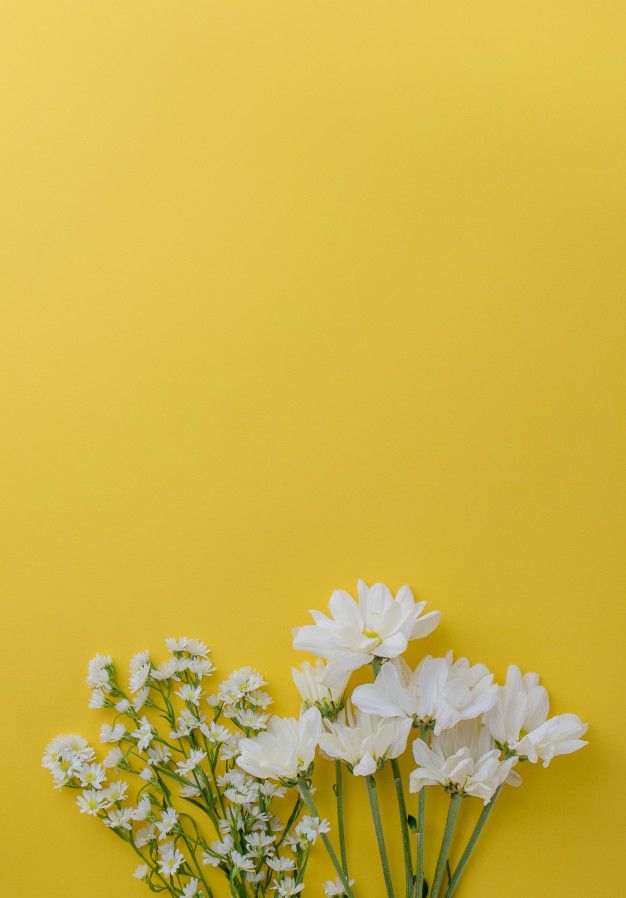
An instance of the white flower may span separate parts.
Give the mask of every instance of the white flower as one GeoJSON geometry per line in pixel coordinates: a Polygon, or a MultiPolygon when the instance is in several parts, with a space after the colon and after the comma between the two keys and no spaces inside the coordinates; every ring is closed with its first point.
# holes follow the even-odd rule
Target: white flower
{"type": "Polygon", "coordinates": [[[146,687],[139,689],[134,698],[132,704],[133,709],[138,713],[141,710],[149,696],[149,688],[146,687]]]}
{"type": "Polygon", "coordinates": [[[179,791],[179,795],[184,798],[191,798],[199,796],[202,794],[201,789],[195,785],[191,784],[181,786],[179,791]]]}
{"type": "Polygon", "coordinates": [[[215,672],[216,668],[214,666],[207,658],[194,656],[187,659],[187,669],[198,677],[202,678],[210,675],[215,672]]]}
{"type": "Polygon", "coordinates": [[[129,685],[130,691],[134,693],[143,688],[150,675],[151,667],[148,652],[141,652],[136,654],[131,658],[130,667],[129,685]]]}
{"type": "Polygon", "coordinates": [[[168,842],[159,849],[159,872],[166,876],[174,876],[184,861],[184,856],[180,850],[174,847],[173,842],[168,842]]]}
{"type": "Polygon", "coordinates": [[[108,808],[110,804],[103,792],[92,789],[84,790],[81,795],[77,797],[77,804],[81,813],[85,813],[91,815],[97,815],[100,810],[108,808]]]}
{"type": "Polygon", "coordinates": [[[525,757],[534,764],[541,759],[546,768],[552,759],[557,756],[572,753],[584,747],[588,742],[579,738],[587,732],[587,724],[583,723],[577,715],[569,713],[558,715],[549,719],[522,738],[515,746],[516,755],[525,757]]]}
{"type": "Polygon", "coordinates": [[[91,691],[88,707],[91,709],[100,709],[104,707],[106,702],[106,697],[104,692],[100,689],[95,689],[91,691]]]}
{"type": "MultiPolygon", "coordinates": [[[[323,883],[323,887],[324,893],[327,898],[343,898],[346,894],[345,885],[338,879],[333,881],[330,880],[323,883]]],[[[349,880],[350,887],[354,884],[354,880],[349,880]]]]}
{"type": "Polygon", "coordinates": [[[227,742],[231,735],[230,731],[225,727],[213,721],[208,725],[207,739],[211,744],[227,742]]]}
{"type": "Polygon", "coordinates": [[[148,765],[161,765],[166,766],[173,755],[169,747],[161,743],[156,743],[153,747],[149,748],[146,753],[148,757],[148,765]]]}
{"type": "Polygon", "coordinates": [[[246,872],[254,873],[255,867],[254,860],[246,855],[243,855],[236,850],[232,850],[230,854],[231,862],[236,869],[246,872]]]}
{"type": "Polygon", "coordinates": [[[95,763],[93,764],[85,764],[78,772],[78,777],[83,787],[87,788],[100,789],[102,785],[106,780],[106,773],[100,764],[95,763]]]}
{"type": "Polygon", "coordinates": [[[203,852],[202,859],[202,863],[217,867],[222,860],[233,850],[234,842],[232,835],[227,834],[222,841],[212,841],[209,852],[203,852]]]}
{"type": "Polygon", "coordinates": [[[120,802],[126,797],[128,786],[127,782],[120,780],[116,780],[111,783],[103,793],[111,803],[120,802]]]}
{"type": "Polygon", "coordinates": [[[151,670],[151,676],[154,680],[161,681],[165,681],[170,679],[179,680],[177,674],[179,670],[176,659],[171,659],[168,661],[164,662],[151,670]]]}
{"type": "Polygon", "coordinates": [[[132,875],[138,879],[143,879],[148,873],[149,868],[147,864],[144,863],[137,866],[132,875]]]}
{"type": "Polygon", "coordinates": [[[135,837],[136,846],[140,848],[148,844],[152,841],[156,841],[156,831],[155,824],[151,822],[147,825],[136,832],[135,837]]]}
{"type": "Polygon", "coordinates": [[[159,841],[164,840],[178,823],[178,815],[176,811],[173,807],[169,807],[162,812],[161,821],[155,823],[159,834],[159,841]]]}
{"type": "Polygon", "coordinates": [[[90,688],[95,689],[99,688],[109,692],[111,688],[109,672],[108,668],[112,665],[112,658],[108,656],[97,655],[89,661],[88,666],[87,684],[90,688]]]}
{"type": "Polygon", "coordinates": [[[289,898],[300,893],[304,888],[304,883],[297,884],[293,878],[288,876],[282,879],[280,882],[274,881],[274,889],[281,898],[289,898]]]}
{"type": "Polygon", "coordinates": [[[184,887],[181,894],[181,898],[193,898],[196,896],[199,884],[199,880],[196,878],[191,878],[187,884],[184,887]]]}
{"type": "Polygon", "coordinates": [[[379,672],[374,683],[357,686],[352,695],[352,702],[363,711],[383,717],[409,717],[416,723],[433,723],[435,735],[453,726],[460,721],[480,716],[494,706],[497,699],[498,688],[493,682],[493,674],[482,664],[470,665],[466,658],[460,658],[454,663],[452,653],[443,658],[424,657],[413,672],[402,658],[395,659],[384,665],[379,672]]]}
{"type": "Polygon", "coordinates": [[[476,720],[462,721],[453,728],[444,731],[441,735],[432,737],[430,748],[422,739],[416,739],[413,744],[413,753],[418,766],[410,775],[410,792],[418,792],[425,785],[441,785],[451,792],[479,797],[487,804],[499,786],[510,777],[513,784],[519,783],[518,777],[511,776],[511,769],[518,760],[515,756],[502,761],[500,751],[495,746],[488,729],[476,720]]]}
{"type": "Polygon", "coordinates": [[[265,681],[261,674],[249,667],[244,667],[232,673],[219,687],[217,695],[210,697],[210,703],[214,705],[225,704],[235,704],[242,698],[266,685],[265,681]]]}
{"type": "Polygon", "coordinates": [[[518,666],[510,665],[507,671],[505,685],[499,688],[496,705],[485,716],[485,721],[498,745],[534,763],[542,759],[545,768],[555,756],[572,753],[589,744],[580,738],[587,732],[587,726],[576,714],[561,714],[547,720],[549,709],[549,699],[546,689],[539,685],[539,675],[535,673],[522,674],[518,666]]]}
{"type": "Polygon", "coordinates": [[[60,788],[70,782],[71,779],[77,775],[87,762],[92,761],[95,756],[95,752],[83,737],[76,735],[57,736],[46,748],[42,757],[42,766],[50,770],[56,788],[60,788]]]}
{"type": "Polygon", "coordinates": [[[304,816],[299,822],[295,829],[296,836],[305,837],[313,845],[316,840],[319,833],[328,833],[330,830],[330,824],[328,820],[310,816],[304,816]]]}
{"type": "Polygon", "coordinates": [[[253,739],[243,738],[239,743],[240,754],[237,760],[238,765],[253,776],[263,779],[267,778],[288,781],[294,781],[303,773],[307,771],[312,763],[322,730],[322,719],[318,708],[311,708],[302,713],[299,719],[274,716],[270,718],[266,732],[262,732],[253,739]]]}
{"type": "Polygon", "coordinates": [[[334,717],[343,706],[343,696],[349,677],[349,672],[329,680],[328,666],[318,658],[313,665],[308,662],[302,663],[299,669],[292,666],[292,674],[295,685],[306,706],[317,706],[324,717],[334,717]]]}
{"type": "Polygon", "coordinates": [[[184,777],[190,773],[203,761],[206,756],[206,752],[199,750],[192,750],[188,758],[176,764],[176,769],[179,774],[184,777]]]}
{"type": "Polygon", "coordinates": [[[103,724],[100,733],[100,741],[103,743],[115,743],[120,741],[125,736],[126,730],[123,723],[118,723],[113,726],[107,724],[103,724]]]}
{"type": "Polygon", "coordinates": [[[283,857],[269,857],[266,862],[268,867],[277,872],[285,873],[295,869],[295,863],[292,859],[283,857]]]}
{"type": "Polygon", "coordinates": [[[186,702],[190,703],[199,708],[201,694],[202,690],[201,686],[194,686],[190,684],[184,684],[174,693],[186,702]]]}
{"type": "Polygon", "coordinates": [[[139,822],[144,821],[151,814],[151,803],[150,798],[145,794],[140,800],[134,810],[132,816],[134,821],[139,822]]]}
{"type": "Polygon", "coordinates": [[[547,692],[544,687],[539,685],[539,674],[527,672],[524,676],[516,665],[510,665],[507,671],[505,685],[499,687],[495,705],[485,716],[485,721],[497,743],[512,747],[519,741],[522,729],[527,732],[536,728],[546,721],[549,710],[549,700],[547,692]]]}
{"type": "Polygon", "coordinates": [[[138,728],[130,734],[134,738],[137,740],[137,747],[139,751],[143,751],[147,749],[152,741],[154,734],[150,723],[144,715],[140,721],[138,728]]]}
{"type": "Polygon", "coordinates": [[[128,830],[132,830],[132,808],[126,808],[112,809],[108,811],[107,817],[103,821],[105,825],[113,829],[118,828],[128,830]]]}
{"type": "Polygon", "coordinates": [[[320,737],[320,748],[325,755],[333,759],[344,761],[354,775],[370,776],[388,759],[394,759],[404,751],[412,723],[411,718],[395,718],[386,720],[376,716],[367,714],[358,709],[354,712],[348,707],[345,714],[345,721],[325,721],[326,730],[320,737]]]}
{"type": "Polygon", "coordinates": [[[118,766],[123,757],[123,753],[119,747],[115,747],[109,751],[102,762],[103,767],[108,768],[114,768],[118,766]]]}
{"type": "Polygon", "coordinates": [[[358,583],[359,604],[346,591],[338,590],[333,593],[329,602],[331,618],[317,611],[311,611],[315,624],[294,629],[294,648],[310,652],[329,661],[328,677],[341,676],[370,662],[376,657],[387,659],[397,657],[405,651],[410,640],[427,636],[439,623],[441,613],[434,611],[422,616],[426,602],[416,603],[408,586],[403,586],[394,598],[388,587],[378,582],[370,588],[361,579],[358,583]]]}
{"type": "Polygon", "coordinates": [[[257,731],[265,729],[268,717],[268,715],[256,712],[249,708],[247,709],[240,709],[234,714],[233,719],[244,729],[249,729],[257,731]]]}

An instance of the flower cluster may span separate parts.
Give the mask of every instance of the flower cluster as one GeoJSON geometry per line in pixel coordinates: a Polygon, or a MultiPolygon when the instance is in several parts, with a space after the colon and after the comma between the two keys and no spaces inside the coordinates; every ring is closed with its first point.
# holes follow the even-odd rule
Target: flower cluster
{"type": "MultiPolygon", "coordinates": [[[[99,739],[109,750],[101,761],[83,736],[59,736],[47,746],[41,763],[51,772],[55,787],[75,790],[79,812],[98,818],[132,847],[140,861],[133,874],[155,892],[163,891],[177,898],[213,898],[218,875],[232,896],[263,896],[271,892],[283,898],[300,894],[311,847],[329,827],[327,821],[303,813],[303,800],[288,784],[271,782],[254,770],[246,772],[239,763],[241,750],[254,735],[271,739],[275,731],[290,725],[270,718],[267,712],[272,700],[260,673],[246,667],[234,672],[209,693],[204,684],[215,672],[206,645],[196,639],[166,639],[169,656],[165,663],[155,664],[146,651],[131,658],[127,690],[122,686],[111,657],[98,655],[88,663],[87,685],[92,689],[89,706],[113,712],[111,721],[103,724],[99,739]],[[277,810],[290,790],[294,796],[287,821],[281,819],[277,810]]],[[[315,735],[305,764],[311,766],[317,740],[315,735]]],[[[288,744],[284,737],[275,744],[288,744]]]]}
{"type": "Polygon", "coordinates": [[[317,659],[291,671],[303,704],[298,718],[269,715],[270,698],[261,674],[247,667],[237,670],[207,695],[204,682],[216,673],[203,642],[184,638],[167,640],[168,660],[156,666],[146,651],[131,658],[128,691],[122,689],[110,656],[98,656],[89,663],[90,706],[114,712],[112,720],[103,725],[99,739],[110,747],[102,761],[81,736],[60,736],[47,747],[42,762],[51,772],[55,786],[76,789],[79,811],[98,818],[131,846],[142,861],[133,874],[155,891],[165,891],[177,898],[213,898],[216,871],[232,898],[261,898],[271,892],[282,898],[302,894],[311,848],[320,837],[338,876],[323,885],[327,898],[355,898],[344,829],[344,771],[366,783],[387,898],[395,898],[394,873],[390,868],[378,799],[386,767],[390,766],[398,805],[399,836],[404,852],[404,898],[452,898],[479,836],[505,784],[519,785],[521,765],[541,761],[546,768],[555,757],[582,749],[587,726],[574,714],[549,715],[549,698],[537,675],[511,665],[501,686],[484,664],[472,664],[465,658],[424,656],[413,669],[402,656],[412,641],[428,636],[439,623],[440,612],[428,612],[405,585],[394,595],[385,585],[358,582],[358,601],[344,591],[333,592],[329,604],[330,616],[312,610],[314,624],[294,630],[293,647],[312,652],[317,659]],[[426,787],[442,788],[449,796],[449,809],[430,889],[425,881],[424,858],[426,787]],[[338,853],[329,837],[330,824],[317,813],[312,783],[317,755],[335,763],[338,853]],[[478,797],[483,804],[469,841],[453,869],[450,862],[455,826],[462,801],[478,797]],[[416,816],[407,813],[404,779],[398,759],[407,750],[415,761],[407,781],[409,792],[418,794],[416,816]],[[369,664],[372,680],[345,693],[353,671],[369,664]],[[293,797],[285,823],[278,812],[289,792],[293,797]],[[213,835],[207,836],[198,819],[208,819],[213,835]],[[131,774],[136,775],[137,789],[128,788],[131,774]]]}

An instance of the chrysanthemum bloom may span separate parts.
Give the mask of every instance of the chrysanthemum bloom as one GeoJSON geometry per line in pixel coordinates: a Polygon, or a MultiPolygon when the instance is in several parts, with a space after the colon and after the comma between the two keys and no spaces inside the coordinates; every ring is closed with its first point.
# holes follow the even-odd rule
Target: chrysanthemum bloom
{"type": "Polygon", "coordinates": [[[322,720],[320,712],[315,706],[303,712],[299,719],[274,716],[270,718],[266,731],[261,733],[254,738],[242,738],[239,743],[239,756],[236,761],[240,767],[253,776],[263,779],[275,779],[291,784],[307,772],[312,765],[322,729],[322,720]]]}
{"type": "Polygon", "coordinates": [[[294,629],[294,648],[311,652],[315,655],[328,660],[327,674],[330,679],[339,677],[369,663],[375,658],[387,659],[399,656],[407,647],[409,641],[429,635],[439,623],[441,612],[435,611],[422,615],[426,602],[416,603],[408,586],[403,586],[394,597],[388,587],[379,583],[369,587],[364,581],[358,580],[359,603],[343,589],[333,592],[329,602],[330,617],[315,610],[310,611],[315,623],[294,629]]]}
{"type": "Polygon", "coordinates": [[[344,761],[354,775],[370,776],[389,759],[395,759],[404,751],[412,724],[409,718],[384,719],[357,710],[353,716],[348,707],[345,721],[326,721],[326,730],[320,737],[320,750],[331,759],[344,761]]]}
{"type": "Polygon", "coordinates": [[[451,652],[443,658],[425,657],[413,671],[402,658],[392,660],[381,668],[374,683],[357,686],[352,695],[352,702],[363,711],[386,718],[409,717],[416,724],[432,725],[436,735],[461,721],[479,716],[491,709],[497,700],[498,688],[493,682],[493,674],[482,664],[470,665],[466,658],[460,658],[455,663],[451,652]]]}
{"type": "Polygon", "coordinates": [[[513,784],[519,784],[519,779],[512,770],[518,759],[514,757],[503,759],[500,750],[496,747],[488,729],[477,720],[464,721],[432,738],[430,746],[418,738],[413,744],[413,753],[418,766],[410,775],[410,792],[418,792],[424,785],[440,785],[453,794],[480,797],[486,805],[499,786],[508,779],[513,784]]]}
{"type": "Polygon", "coordinates": [[[576,714],[561,714],[547,720],[549,709],[549,700],[547,692],[539,683],[539,675],[535,673],[522,674],[517,665],[510,665],[507,671],[505,685],[499,687],[495,705],[485,716],[485,722],[498,745],[533,763],[542,760],[546,768],[554,757],[575,752],[589,743],[580,738],[587,732],[587,726],[576,714]]]}
{"type": "Polygon", "coordinates": [[[292,668],[292,676],[297,689],[307,707],[315,706],[319,709],[323,717],[334,718],[343,706],[343,697],[349,676],[347,673],[334,680],[329,681],[327,665],[318,658],[314,665],[307,662],[302,663],[300,668],[292,668]]]}

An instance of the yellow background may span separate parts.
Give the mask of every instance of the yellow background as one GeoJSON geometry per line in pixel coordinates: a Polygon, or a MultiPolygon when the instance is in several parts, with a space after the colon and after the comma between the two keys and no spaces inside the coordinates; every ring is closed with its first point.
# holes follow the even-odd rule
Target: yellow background
{"type": "MultiPolygon", "coordinates": [[[[357,576],[410,584],[445,616],[428,649],[455,648],[503,673],[509,660],[543,673],[556,712],[575,710],[590,722],[591,747],[544,770],[528,769],[524,788],[505,795],[458,896],[617,896],[622,859],[625,722],[620,694],[624,616],[624,275],[626,8],[622,2],[260,2],[200,0],[3,0],[0,11],[2,140],[2,528],[3,634],[2,895],[56,898],[132,898],[149,892],[128,875],[135,865],[126,847],[76,812],[69,795],[54,793],[39,762],[42,746],[57,732],[97,733],[101,715],[86,710],[85,662],[98,650],[121,660],[175,632],[208,639],[223,670],[254,663],[272,679],[281,712],[297,708],[289,676],[291,629],[338,586],[352,588],[357,576]]],[[[381,896],[361,782],[350,783],[350,834],[364,898],[381,896]]]]}

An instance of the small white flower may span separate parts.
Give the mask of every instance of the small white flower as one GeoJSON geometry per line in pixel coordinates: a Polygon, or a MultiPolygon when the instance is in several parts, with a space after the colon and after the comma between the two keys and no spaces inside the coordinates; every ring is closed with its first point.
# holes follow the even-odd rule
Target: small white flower
{"type": "Polygon", "coordinates": [[[120,722],[112,726],[108,724],[103,724],[100,733],[100,741],[103,743],[115,743],[120,741],[125,736],[126,730],[124,724],[120,722]]]}
{"type": "Polygon", "coordinates": [[[129,687],[130,691],[134,693],[143,688],[150,675],[151,667],[148,651],[135,654],[131,659],[130,666],[129,687]]]}
{"type": "Polygon", "coordinates": [[[192,784],[188,784],[180,787],[179,793],[182,798],[191,798],[199,796],[202,794],[200,788],[192,784]]]}
{"type": "Polygon", "coordinates": [[[289,898],[300,893],[305,888],[303,883],[296,884],[293,877],[285,877],[280,882],[274,881],[274,888],[277,894],[283,898],[289,898]]]}
{"type": "Polygon", "coordinates": [[[171,679],[177,680],[180,678],[177,676],[178,668],[175,658],[165,662],[164,662],[151,671],[151,675],[154,680],[161,681],[165,681],[171,679]]]}
{"type": "Polygon", "coordinates": [[[132,875],[138,879],[143,879],[147,876],[149,868],[147,864],[144,863],[137,866],[132,875]]]}
{"type": "Polygon", "coordinates": [[[105,693],[100,689],[93,689],[90,695],[89,705],[88,705],[90,709],[100,709],[105,706],[106,698],[105,693]]]}
{"type": "Polygon", "coordinates": [[[230,854],[231,862],[236,869],[246,872],[253,873],[255,869],[254,860],[246,855],[243,855],[236,850],[232,850],[230,854]]]}
{"type": "MultiPolygon", "coordinates": [[[[228,834],[220,841],[215,841],[211,843],[210,852],[203,852],[202,859],[202,863],[206,865],[208,864],[212,866],[217,867],[222,860],[233,850],[234,842],[232,835],[228,834]]],[[[229,825],[228,820],[225,824],[229,825]]]]}
{"type": "Polygon", "coordinates": [[[206,757],[206,752],[199,750],[192,750],[187,758],[183,761],[176,763],[176,769],[179,774],[184,777],[191,773],[206,757]]]}
{"type": "Polygon", "coordinates": [[[305,711],[298,720],[291,718],[270,717],[266,733],[262,732],[253,739],[242,738],[239,744],[240,754],[236,762],[243,770],[260,779],[275,779],[287,781],[294,781],[309,768],[313,761],[322,728],[322,720],[319,710],[314,707],[305,711]]]}
{"type": "Polygon", "coordinates": [[[115,703],[115,708],[118,712],[122,713],[126,713],[130,709],[131,705],[130,701],[125,698],[115,703]]]}
{"type": "Polygon", "coordinates": [[[212,721],[208,727],[207,739],[212,744],[223,743],[228,741],[232,734],[226,727],[212,721]]]}
{"type": "Polygon", "coordinates": [[[112,658],[108,656],[97,655],[89,661],[88,666],[87,685],[93,689],[103,689],[108,693],[111,688],[110,677],[108,668],[112,665],[112,658]]]}
{"type": "Polygon", "coordinates": [[[132,815],[134,821],[139,822],[144,821],[151,814],[151,803],[150,798],[146,795],[144,795],[135,808],[132,815]]]}
{"type": "Polygon", "coordinates": [[[184,862],[184,856],[180,850],[174,847],[173,842],[168,842],[159,849],[159,872],[165,876],[172,876],[176,874],[178,870],[184,862]]]}
{"type": "Polygon", "coordinates": [[[379,583],[370,587],[360,579],[358,583],[359,604],[346,591],[338,590],[333,593],[329,602],[331,618],[317,611],[311,611],[315,624],[294,629],[294,648],[311,652],[317,656],[328,660],[328,677],[342,676],[370,662],[375,658],[395,658],[405,651],[409,641],[426,636],[439,624],[440,613],[435,611],[422,615],[426,602],[416,603],[408,586],[403,586],[394,597],[388,587],[379,583]]]}
{"type": "Polygon", "coordinates": [[[317,817],[305,816],[299,822],[295,829],[295,833],[299,836],[303,836],[310,842],[314,844],[319,833],[328,833],[330,830],[330,824],[328,820],[317,817]]]}
{"type": "MultiPolygon", "coordinates": [[[[345,887],[341,881],[338,879],[333,881],[330,880],[323,883],[323,888],[326,898],[344,898],[346,895],[345,887]]],[[[350,886],[354,885],[354,880],[348,880],[350,886]]]]}
{"type": "Polygon", "coordinates": [[[118,766],[123,757],[123,753],[119,747],[115,747],[109,751],[102,762],[103,767],[108,768],[114,768],[118,766]]]}
{"type": "Polygon", "coordinates": [[[141,848],[153,841],[156,841],[156,831],[155,824],[152,822],[147,825],[136,832],[135,836],[135,840],[137,847],[141,848]]]}
{"type": "Polygon", "coordinates": [[[81,795],[77,797],[77,804],[81,813],[85,813],[89,815],[97,815],[99,811],[108,808],[110,804],[103,792],[92,789],[84,790],[81,795]]]}
{"type": "Polygon", "coordinates": [[[251,709],[240,709],[235,713],[234,718],[243,729],[248,729],[258,731],[265,729],[268,717],[268,715],[256,712],[251,709]]]}
{"type": "Polygon", "coordinates": [[[126,808],[112,809],[108,811],[107,817],[103,821],[105,825],[111,828],[117,828],[127,830],[132,830],[132,808],[126,808]]]}
{"type": "Polygon", "coordinates": [[[283,857],[269,857],[266,862],[268,867],[277,872],[283,873],[291,871],[295,868],[295,863],[292,859],[283,857]]]}
{"type": "Polygon", "coordinates": [[[116,780],[111,783],[108,788],[104,790],[104,794],[111,803],[120,802],[124,800],[127,794],[128,784],[122,780],[116,780]]]}
{"type": "Polygon", "coordinates": [[[149,688],[144,687],[144,688],[139,689],[134,698],[132,704],[134,711],[138,713],[144,706],[149,695],[149,688]]]}
{"type": "Polygon", "coordinates": [[[202,690],[200,686],[195,687],[189,684],[184,684],[174,693],[186,702],[190,703],[199,708],[201,694],[202,690]]]}
{"type": "Polygon", "coordinates": [[[184,887],[181,894],[181,898],[194,898],[197,893],[199,884],[199,880],[196,878],[191,878],[187,884],[184,887]]]}
{"type": "Polygon", "coordinates": [[[178,815],[176,811],[173,807],[169,807],[162,812],[161,821],[156,822],[156,829],[158,830],[159,836],[158,837],[160,841],[164,840],[178,823],[178,815]]]}
{"type": "Polygon", "coordinates": [[[100,764],[95,763],[93,764],[85,764],[78,772],[78,777],[83,787],[87,788],[100,789],[102,785],[106,780],[106,773],[100,764]]]}
{"type": "Polygon", "coordinates": [[[151,743],[154,737],[154,733],[150,723],[145,716],[143,716],[137,729],[130,734],[131,736],[137,740],[137,747],[139,751],[143,751],[147,749],[151,743]]]}

